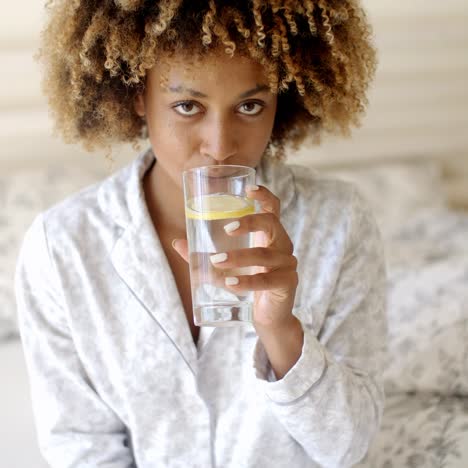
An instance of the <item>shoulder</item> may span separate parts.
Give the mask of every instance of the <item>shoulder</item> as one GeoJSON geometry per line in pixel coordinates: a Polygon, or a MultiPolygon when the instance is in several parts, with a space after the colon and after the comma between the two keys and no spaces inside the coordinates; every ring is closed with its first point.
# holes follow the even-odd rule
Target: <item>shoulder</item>
{"type": "Polygon", "coordinates": [[[51,266],[54,262],[57,252],[61,258],[70,260],[77,257],[74,253],[83,236],[88,237],[89,229],[87,219],[89,219],[89,210],[93,210],[95,195],[98,186],[94,185],[85,188],[37,214],[26,230],[21,243],[17,263],[17,276],[20,272],[25,276],[39,284],[45,280],[50,281],[53,269],[51,266]]]}
{"type": "Polygon", "coordinates": [[[287,167],[291,172],[294,183],[294,188],[296,199],[296,205],[300,205],[300,207],[318,208],[331,214],[334,213],[349,216],[358,212],[364,211],[371,215],[371,209],[370,205],[361,192],[356,184],[323,173],[316,169],[306,166],[295,164],[288,164],[287,167]]]}
{"type": "Polygon", "coordinates": [[[139,182],[138,168],[141,164],[140,157],[126,166],[97,182],[87,186],[63,199],[43,212],[44,224],[48,234],[53,235],[59,232],[78,233],[83,237],[89,228],[96,234],[117,224],[126,224],[129,220],[124,215],[129,213],[128,198],[140,196],[134,192],[138,190],[139,182]]]}
{"type": "Polygon", "coordinates": [[[115,221],[113,212],[109,207],[125,203],[125,193],[128,187],[128,176],[123,169],[117,172],[70,195],[39,213],[35,221],[29,228],[30,232],[28,238],[32,242],[34,238],[41,239],[46,242],[52,256],[58,253],[62,256],[69,256],[75,251],[83,252],[93,250],[97,253],[107,251],[119,234],[119,227],[115,221]]]}
{"type": "Polygon", "coordinates": [[[340,237],[347,246],[355,245],[362,238],[373,239],[380,242],[381,234],[377,225],[376,218],[370,203],[362,193],[357,185],[351,182],[330,176],[310,167],[288,163],[285,168],[292,173],[294,200],[286,214],[290,223],[301,225],[303,229],[321,230],[325,235],[336,238],[340,237]]]}
{"type": "Polygon", "coordinates": [[[99,209],[98,198],[98,194],[101,186],[106,182],[102,181],[86,187],[79,191],[68,196],[59,202],[49,207],[41,213],[44,227],[48,237],[53,237],[61,233],[81,233],[93,220],[102,216],[99,209]]]}
{"type": "Polygon", "coordinates": [[[283,216],[292,215],[311,215],[318,210],[322,213],[338,212],[345,215],[353,203],[364,203],[358,192],[356,186],[349,182],[325,176],[315,168],[303,165],[268,160],[263,162],[258,171],[258,180],[269,188],[271,192],[281,200],[281,211],[283,216]]]}

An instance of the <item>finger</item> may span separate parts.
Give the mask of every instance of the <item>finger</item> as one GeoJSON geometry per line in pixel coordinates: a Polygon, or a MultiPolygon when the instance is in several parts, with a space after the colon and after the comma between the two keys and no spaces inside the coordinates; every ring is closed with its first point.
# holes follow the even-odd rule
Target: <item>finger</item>
{"type": "Polygon", "coordinates": [[[210,263],[209,258],[211,254],[207,252],[192,252],[189,257],[190,270],[191,274],[191,281],[195,290],[201,283],[210,284],[217,287],[225,287],[224,280],[226,275],[225,272],[216,268],[210,263]]]}
{"type": "Polygon", "coordinates": [[[278,217],[271,213],[257,213],[255,214],[247,215],[239,218],[235,221],[230,222],[224,226],[224,230],[228,235],[233,236],[244,235],[250,232],[255,232],[262,231],[265,235],[267,244],[262,247],[276,247],[276,249],[291,254],[293,253],[293,245],[286,231],[280,221],[278,217]]]}
{"type": "Polygon", "coordinates": [[[231,290],[239,292],[242,291],[256,291],[280,289],[290,290],[298,287],[298,273],[294,270],[285,270],[281,269],[265,273],[258,273],[254,275],[244,275],[225,277],[225,285],[231,290]],[[237,281],[237,284],[229,284],[234,282],[237,281]]]}
{"type": "Polygon", "coordinates": [[[271,213],[280,218],[280,199],[273,194],[270,190],[263,186],[257,186],[255,185],[246,187],[247,197],[258,201],[261,207],[262,213],[271,213]]]}
{"type": "Polygon", "coordinates": [[[297,269],[297,261],[296,257],[271,248],[257,247],[240,249],[227,252],[217,253],[210,256],[211,263],[217,268],[222,270],[240,267],[255,266],[262,266],[271,269],[297,269]]]}
{"type": "Polygon", "coordinates": [[[188,263],[189,261],[188,247],[188,243],[186,239],[174,239],[172,242],[172,246],[181,257],[188,263]]]}

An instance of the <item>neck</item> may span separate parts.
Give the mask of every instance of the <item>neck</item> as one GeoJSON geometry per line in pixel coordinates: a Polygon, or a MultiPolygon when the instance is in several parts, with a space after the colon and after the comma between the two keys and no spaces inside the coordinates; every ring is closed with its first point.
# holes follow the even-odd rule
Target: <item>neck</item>
{"type": "Polygon", "coordinates": [[[143,184],[146,200],[150,214],[156,229],[159,234],[166,233],[178,237],[186,238],[184,199],[183,191],[164,170],[161,165],[156,162],[151,169],[145,176],[143,184]]]}

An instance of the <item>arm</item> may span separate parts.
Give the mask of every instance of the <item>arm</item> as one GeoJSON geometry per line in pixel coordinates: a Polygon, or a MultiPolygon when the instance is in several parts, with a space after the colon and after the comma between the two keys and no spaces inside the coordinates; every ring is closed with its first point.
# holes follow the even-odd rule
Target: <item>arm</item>
{"type": "Polygon", "coordinates": [[[15,287],[21,338],[29,376],[33,409],[40,450],[45,458],[53,468],[84,467],[121,468],[135,467],[133,457],[128,446],[124,424],[96,393],[79,360],[67,321],[66,310],[55,271],[50,259],[43,223],[43,217],[39,214],[25,235],[16,266],[15,287]]]}
{"type": "Polygon", "coordinates": [[[256,374],[275,415],[290,434],[304,449],[312,460],[325,467],[345,467],[353,465],[363,458],[380,424],[384,398],[381,377],[381,369],[386,342],[385,293],[385,265],[380,236],[373,217],[366,205],[358,198],[354,205],[347,250],[323,325],[318,335],[301,324],[303,335],[292,326],[287,337],[280,337],[259,333],[254,358],[256,374]],[[274,374],[267,379],[268,371],[274,368],[286,369],[277,376],[281,379],[274,381],[274,374]],[[285,359],[278,356],[290,356],[289,363],[285,359]],[[296,348],[301,348],[296,360],[296,348]]]}

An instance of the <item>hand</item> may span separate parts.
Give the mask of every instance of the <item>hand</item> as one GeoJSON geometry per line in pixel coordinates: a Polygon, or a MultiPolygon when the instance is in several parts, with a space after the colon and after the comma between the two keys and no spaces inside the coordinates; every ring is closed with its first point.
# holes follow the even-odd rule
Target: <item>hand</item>
{"type": "MultiPolygon", "coordinates": [[[[219,263],[213,263],[214,267],[221,270],[228,270],[251,266],[256,266],[256,274],[237,276],[238,284],[225,286],[237,294],[247,290],[254,291],[254,327],[263,329],[276,330],[289,326],[295,320],[292,311],[298,282],[297,267],[297,259],[293,255],[293,245],[279,218],[280,212],[280,200],[265,187],[261,186],[256,190],[248,190],[247,196],[258,201],[261,207],[261,212],[238,218],[239,226],[236,230],[226,233],[231,236],[245,235],[250,232],[254,232],[254,247],[226,252],[227,259],[219,263]]],[[[177,240],[174,246],[175,250],[187,261],[187,240],[177,240]]]]}

